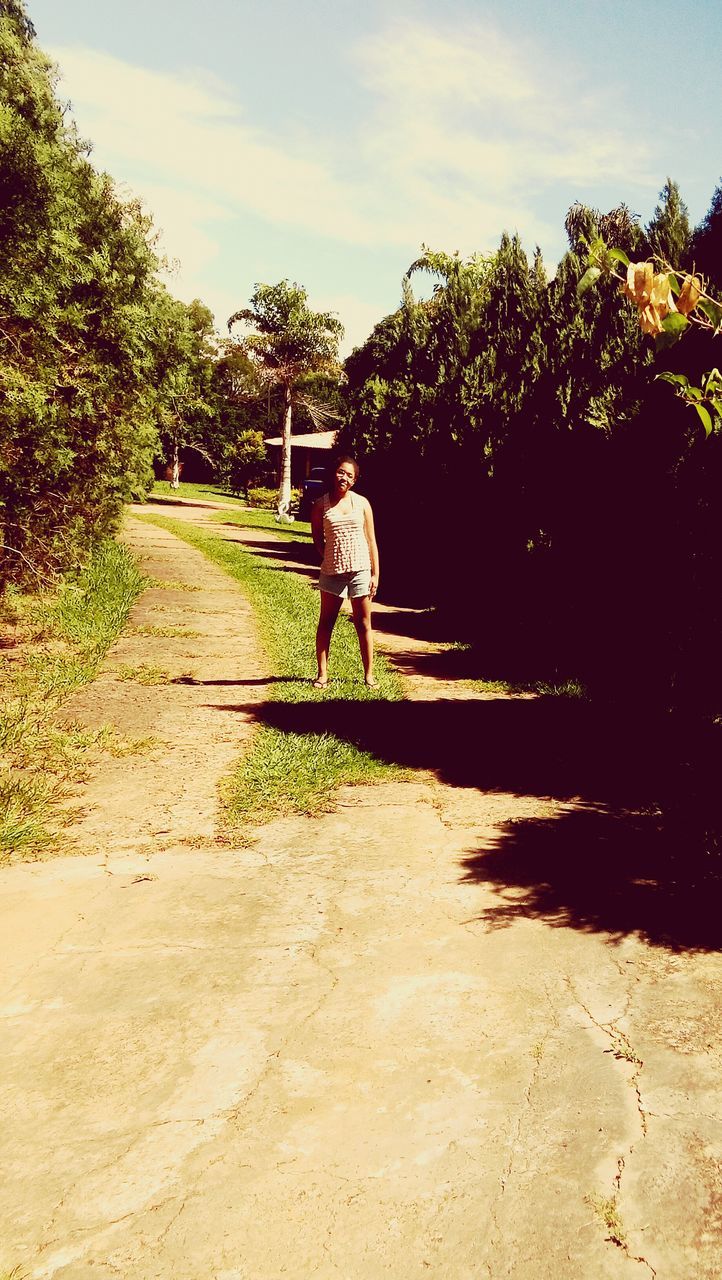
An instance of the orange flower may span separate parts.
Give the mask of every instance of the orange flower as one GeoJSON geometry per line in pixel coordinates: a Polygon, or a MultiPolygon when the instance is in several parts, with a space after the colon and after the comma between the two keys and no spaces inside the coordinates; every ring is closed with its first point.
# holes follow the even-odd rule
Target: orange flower
{"type": "Polygon", "coordinates": [[[650,302],[662,313],[662,319],[667,313],[677,310],[669,278],[666,273],[657,273],[653,278],[650,302]]]}
{"type": "Polygon", "coordinates": [[[622,293],[631,299],[638,308],[642,309],[649,304],[653,278],[653,268],[651,263],[647,262],[640,263],[630,263],[627,270],[626,284],[622,284],[622,293]]]}
{"type": "Polygon", "coordinates": [[[622,286],[622,293],[631,299],[638,308],[640,319],[640,326],[645,333],[655,335],[662,332],[664,318],[677,309],[671,289],[670,281],[666,273],[654,273],[652,264],[647,262],[629,264],[626,282],[622,286]]]}
{"type": "Polygon", "coordinates": [[[685,316],[689,315],[696,307],[701,295],[701,283],[698,277],[687,275],[683,281],[677,301],[677,310],[685,316]]]}
{"type": "Polygon", "coordinates": [[[656,307],[649,305],[647,307],[640,309],[639,314],[640,327],[644,333],[649,334],[653,336],[663,331],[662,316],[656,307]]]}

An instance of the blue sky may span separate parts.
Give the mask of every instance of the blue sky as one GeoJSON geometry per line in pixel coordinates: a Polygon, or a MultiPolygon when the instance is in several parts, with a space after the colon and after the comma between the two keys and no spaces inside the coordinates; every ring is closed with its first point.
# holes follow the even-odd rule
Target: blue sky
{"type": "Polygon", "coordinates": [[[312,307],[337,311],[347,330],[345,351],[364,339],[376,321],[399,305],[401,277],[424,243],[450,252],[492,251],[504,229],[519,232],[530,255],[539,243],[550,271],[564,250],[563,218],[574,199],[607,209],[623,200],[647,222],[668,174],[679,182],[693,222],[704,216],[722,172],[719,122],[722,117],[722,0],[451,0],[443,6],[422,0],[205,0],[28,0],[40,45],[60,64],[60,95],[69,100],[81,135],[92,140],[94,163],[143,200],[161,230],[164,251],[177,262],[168,286],[185,301],[198,296],[212,308],[219,324],[247,302],[255,281],[296,280],[306,286],[312,307]]]}

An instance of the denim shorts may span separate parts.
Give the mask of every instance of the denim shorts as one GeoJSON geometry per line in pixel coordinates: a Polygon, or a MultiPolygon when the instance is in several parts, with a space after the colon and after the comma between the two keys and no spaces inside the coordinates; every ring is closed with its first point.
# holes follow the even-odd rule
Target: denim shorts
{"type": "Polygon", "coordinates": [[[351,599],[370,595],[370,569],[363,569],[334,575],[320,574],[319,581],[319,590],[343,598],[347,596],[351,599]]]}

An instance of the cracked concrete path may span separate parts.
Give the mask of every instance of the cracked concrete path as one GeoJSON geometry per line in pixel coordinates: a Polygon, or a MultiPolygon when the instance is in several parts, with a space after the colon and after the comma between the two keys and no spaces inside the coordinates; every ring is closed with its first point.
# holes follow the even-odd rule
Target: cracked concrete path
{"type": "MultiPolygon", "coordinates": [[[[638,932],[579,926],[526,912],[522,891],[465,871],[473,860],[504,849],[508,830],[535,822],[561,825],[583,807],[571,800],[442,783],[428,773],[408,782],[342,790],[336,810],[318,819],[288,818],[263,828],[251,848],[215,845],[212,783],[251,728],[230,711],[237,689],[227,703],[201,686],[171,686],[179,700],[161,726],[162,702],[130,704],[165,740],[156,762],[167,782],[192,788],[174,827],[154,832],[151,775],[142,773],[132,813],[122,814],[112,787],[107,811],[94,779],[77,836],[86,856],[10,868],[0,873],[0,1012],[4,1027],[1,1087],[0,1269],[19,1265],[36,1280],[307,1280],[437,1277],[442,1280],[611,1280],[648,1275],[671,1280],[711,1280],[720,1273],[720,1134],[719,955],[652,945],[638,932]]],[[[203,679],[263,679],[250,618],[223,576],[206,567],[222,630],[205,645],[191,637],[203,679]]],[[[190,576],[207,571],[194,552],[155,530],[145,548],[158,578],[177,580],[180,555],[190,576]]],[[[202,592],[175,597],[172,607],[203,610],[202,592]]],[[[114,653],[97,689],[106,700],[119,652],[114,653]]],[[[173,640],[163,660],[183,666],[188,657],[173,640]]],[[[432,696],[417,668],[415,698],[432,696]]],[[[151,767],[132,757],[107,768],[151,767]]],[[[140,609],[165,603],[151,595],[140,609]]]]}
{"type": "Polygon", "coordinates": [[[150,582],[131,610],[129,624],[111,650],[97,679],[70,698],[63,708],[63,719],[96,728],[109,724],[121,737],[121,759],[109,755],[93,770],[79,797],[70,798],[70,808],[83,804],[72,827],[71,843],[78,852],[107,853],[153,851],[181,843],[193,845],[216,838],[218,814],[218,780],[229,768],[252,733],[253,713],[238,711],[239,689],[249,708],[263,700],[265,683],[272,673],[259,650],[252,610],[235,583],[198,551],[159,528],[132,519],[125,522],[124,538],[150,582]]]}

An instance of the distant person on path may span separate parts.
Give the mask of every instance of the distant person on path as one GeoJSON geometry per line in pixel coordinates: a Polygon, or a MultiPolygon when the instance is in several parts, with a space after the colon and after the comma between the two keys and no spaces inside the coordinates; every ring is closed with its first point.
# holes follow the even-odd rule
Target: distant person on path
{"type": "Polygon", "coordinates": [[[358,636],[366,687],[376,687],[373,671],[373,637],[371,623],[371,602],[376,593],[379,579],[379,558],[371,506],[367,499],[352,492],[360,471],[355,458],[344,455],[334,459],[332,487],[312,508],[311,525],[314,544],[322,560],[319,583],[321,600],[319,621],[316,635],[317,675],[313,686],[321,689],[328,685],[328,659],[332,633],[343,599],[348,595],[351,601],[354,623],[358,636]]]}

